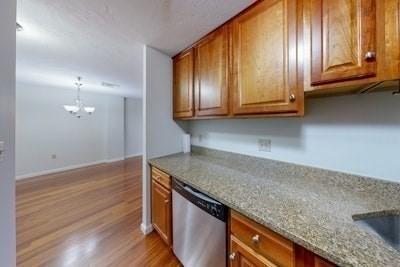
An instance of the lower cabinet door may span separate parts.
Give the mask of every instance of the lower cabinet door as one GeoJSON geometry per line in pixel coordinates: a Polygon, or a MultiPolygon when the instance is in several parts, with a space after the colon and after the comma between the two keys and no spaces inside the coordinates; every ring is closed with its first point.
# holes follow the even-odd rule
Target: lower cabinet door
{"type": "Polygon", "coordinates": [[[277,266],[260,255],[243,243],[238,239],[234,236],[231,235],[230,240],[230,245],[229,266],[232,267],[277,267],[277,266]]]}
{"type": "Polygon", "coordinates": [[[296,267],[333,267],[337,266],[323,259],[316,255],[312,252],[298,245],[296,245],[296,267]]]}
{"type": "Polygon", "coordinates": [[[161,237],[168,245],[172,244],[172,232],[171,225],[172,227],[171,219],[172,221],[171,214],[171,192],[158,183],[153,180],[152,183],[152,221],[154,229],[159,233],[161,237]]]}
{"type": "Polygon", "coordinates": [[[328,262],[321,258],[317,256],[314,256],[314,267],[334,267],[335,265],[329,262],[328,262]]]}

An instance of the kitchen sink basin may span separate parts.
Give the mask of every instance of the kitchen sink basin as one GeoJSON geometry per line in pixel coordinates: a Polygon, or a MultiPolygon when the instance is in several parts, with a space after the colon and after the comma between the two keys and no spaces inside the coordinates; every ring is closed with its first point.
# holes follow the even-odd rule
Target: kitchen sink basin
{"type": "Polygon", "coordinates": [[[356,224],[357,224],[367,231],[374,233],[378,235],[382,238],[389,244],[398,251],[400,251],[400,214],[395,214],[389,215],[385,215],[377,216],[368,216],[364,218],[353,218],[356,224]]]}

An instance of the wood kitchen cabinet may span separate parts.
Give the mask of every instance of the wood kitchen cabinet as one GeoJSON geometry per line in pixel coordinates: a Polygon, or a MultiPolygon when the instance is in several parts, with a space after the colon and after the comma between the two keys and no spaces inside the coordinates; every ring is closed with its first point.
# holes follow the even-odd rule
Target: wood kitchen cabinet
{"type": "Polygon", "coordinates": [[[161,237],[168,245],[172,245],[172,213],[171,190],[171,179],[169,175],[153,167],[152,170],[152,185],[151,189],[152,211],[152,222],[154,229],[158,232],[161,237]]]}
{"type": "Polygon", "coordinates": [[[229,105],[228,97],[229,79],[228,57],[229,53],[229,43],[228,26],[225,25],[203,38],[195,47],[195,116],[215,116],[228,115],[229,105]]]}
{"type": "Polygon", "coordinates": [[[304,114],[304,98],[311,96],[370,92],[375,89],[380,90],[397,88],[400,74],[400,0],[260,0],[255,3],[191,46],[174,57],[174,119],[186,119],[285,116],[300,116],[304,114]]]}
{"type": "Polygon", "coordinates": [[[255,222],[235,211],[231,210],[229,222],[230,227],[229,254],[229,267],[236,267],[243,266],[250,267],[334,267],[335,265],[323,259],[311,252],[263,226],[255,222]]]}
{"type": "Polygon", "coordinates": [[[304,0],[304,88],[306,95],[327,95],[341,93],[360,93],[370,91],[365,89],[377,88],[381,89],[398,85],[392,81],[400,78],[400,0],[339,0],[335,1],[325,0],[304,0]]]}
{"type": "Polygon", "coordinates": [[[233,32],[232,40],[233,74],[233,114],[240,114],[291,113],[303,114],[303,93],[301,67],[302,60],[298,60],[298,45],[301,41],[301,24],[302,10],[298,5],[298,0],[266,0],[251,8],[233,20],[232,24],[233,32]]]}
{"type": "Polygon", "coordinates": [[[230,222],[231,244],[232,242],[231,248],[230,261],[238,262],[234,259],[236,255],[243,255],[238,258],[246,258],[256,266],[270,266],[295,267],[295,244],[289,240],[258,224],[238,213],[232,210],[230,218],[230,222]],[[262,265],[254,264],[256,258],[257,259],[264,263],[262,265]]]}
{"type": "Polygon", "coordinates": [[[315,85],[376,76],[377,71],[376,22],[376,5],[375,0],[339,0],[335,1],[325,0],[311,0],[311,17],[312,21],[311,32],[312,43],[311,62],[312,73],[311,84],[315,85]]]}
{"type": "Polygon", "coordinates": [[[249,248],[234,236],[232,236],[230,242],[231,251],[233,251],[229,257],[230,262],[229,266],[234,267],[277,267],[277,266],[260,255],[259,255],[249,248]]]}
{"type": "Polygon", "coordinates": [[[302,61],[299,52],[302,36],[302,9],[299,0],[264,0],[256,3],[197,42],[190,48],[174,57],[174,118],[182,119],[195,118],[236,117],[283,116],[304,115],[304,97],[302,67],[302,61]],[[194,93],[195,113],[191,112],[190,91],[191,77],[187,72],[193,50],[194,52],[194,93]]]}
{"type": "Polygon", "coordinates": [[[335,265],[331,264],[333,263],[328,262],[325,260],[315,255],[314,256],[314,265],[312,266],[317,267],[334,267],[335,265]]]}
{"type": "Polygon", "coordinates": [[[384,47],[383,50],[384,50],[382,59],[380,59],[383,63],[383,65],[380,70],[379,74],[384,72],[384,77],[382,77],[383,80],[400,79],[400,0],[386,0],[382,1],[378,1],[377,5],[378,7],[378,15],[384,17],[384,20],[381,22],[382,18],[379,18],[377,23],[380,25],[384,23],[384,26],[379,26],[384,28],[384,30],[378,30],[378,36],[377,41],[379,45],[384,47]]]}
{"type": "Polygon", "coordinates": [[[174,58],[173,63],[173,117],[177,119],[182,118],[188,118],[192,117],[194,113],[193,98],[193,84],[194,82],[193,77],[194,67],[193,63],[194,55],[193,49],[189,49],[189,50],[174,58]]]}
{"type": "Polygon", "coordinates": [[[302,247],[298,245],[296,245],[296,267],[334,267],[335,265],[325,260],[311,252],[302,247]]]}

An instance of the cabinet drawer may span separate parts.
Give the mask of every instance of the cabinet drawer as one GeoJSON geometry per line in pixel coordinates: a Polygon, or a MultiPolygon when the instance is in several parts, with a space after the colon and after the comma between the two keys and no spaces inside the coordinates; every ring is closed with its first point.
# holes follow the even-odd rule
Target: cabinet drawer
{"type": "Polygon", "coordinates": [[[290,241],[266,228],[252,221],[236,212],[232,211],[231,214],[231,234],[256,252],[279,266],[288,267],[293,267],[295,262],[294,244],[290,241]]]}
{"type": "Polygon", "coordinates": [[[250,248],[235,237],[231,235],[230,244],[231,252],[229,256],[229,267],[241,267],[245,266],[258,267],[279,267],[268,260],[264,257],[255,252],[250,248]]]}
{"type": "Polygon", "coordinates": [[[170,175],[169,175],[162,171],[156,168],[152,167],[152,179],[156,181],[165,187],[165,188],[170,189],[171,189],[171,180],[170,175]]]}

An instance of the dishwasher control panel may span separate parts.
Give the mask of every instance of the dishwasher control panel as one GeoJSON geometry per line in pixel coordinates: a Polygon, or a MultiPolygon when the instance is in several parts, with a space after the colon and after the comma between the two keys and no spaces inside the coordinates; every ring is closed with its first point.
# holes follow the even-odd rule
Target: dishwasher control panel
{"type": "Polygon", "coordinates": [[[179,181],[174,178],[172,184],[173,189],[179,193],[189,201],[206,212],[215,217],[225,222],[226,222],[227,218],[227,207],[221,203],[215,200],[199,191],[194,188],[179,181]]]}

